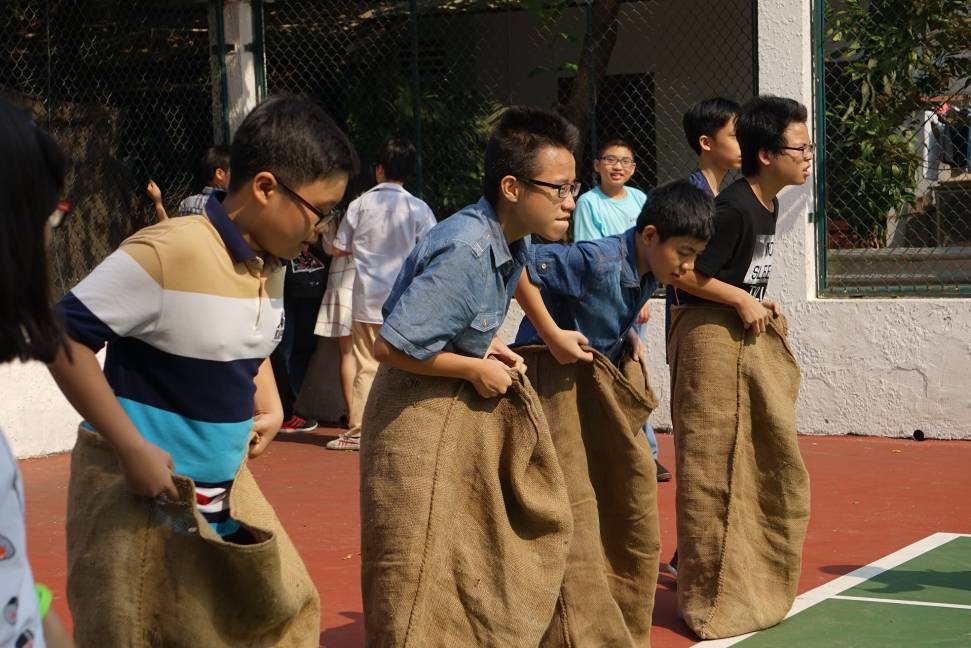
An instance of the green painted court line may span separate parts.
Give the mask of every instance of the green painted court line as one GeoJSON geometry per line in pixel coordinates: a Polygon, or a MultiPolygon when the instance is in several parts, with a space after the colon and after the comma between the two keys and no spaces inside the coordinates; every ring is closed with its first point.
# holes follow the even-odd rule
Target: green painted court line
{"type": "Polygon", "coordinates": [[[947,543],[877,575],[840,593],[843,596],[882,598],[916,602],[948,604],[971,606],[971,537],[957,537],[947,543]]]}
{"type": "Polygon", "coordinates": [[[741,648],[912,648],[967,648],[971,643],[971,611],[921,605],[889,605],[884,601],[875,603],[871,602],[830,599],[822,602],[774,627],[756,634],[736,644],[741,648]]]}
{"type": "MultiPolygon", "coordinates": [[[[971,541],[971,535],[939,532],[927,537],[854,571],[798,596],[784,621],[779,625],[763,631],[728,638],[704,641],[695,644],[693,648],[727,648],[743,642],[748,645],[809,646],[829,646],[825,641],[805,643],[749,644],[749,640],[780,631],[792,625],[801,625],[804,614],[824,603],[829,602],[833,605],[857,604],[883,606],[889,610],[909,607],[917,611],[940,610],[957,614],[971,614],[971,611],[928,604],[938,601],[910,601],[911,605],[891,605],[889,589],[908,587],[927,597],[929,591],[939,595],[939,589],[952,587],[956,583],[965,590],[971,587],[970,581],[962,576],[957,580],[950,572],[942,579],[936,579],[932,587],[913,579],[913,569],[907,568],[903,584],[891,580],[890,587],[883,587],[888,597],[882,597],[879,602],[849,601],[832,601],[833,597],[850,595],[850,591],[859,587],[891,570],[919,559],[929,553],[956,540],[962,540],[949,549],[946,555],[950,557],[955,548],[963,557],[966,542],[971,541]]],[[[937,638],[933,630],[927,630],[928,634],[921,642],[909,644],[888,643],[871,645],[892,646],[900,645],[915,646],[971,646],[971,617],[962,620],[969,635],[956,644],[927,643],[928,639],[936,642],[937,638]]],[[[961,572],[954,567],[954,561],[949,558],[944,561],[946,570],[961,572]]],[[[870,643],[831,644],[870,647],[870,643]]],[[[963,605],[964,600],[956,601],[942,601],[953,605],[963,605]]],[[[971,566],[971,559],[965,557],[962,562],[965,567],[971,566]]],[[[875,598],[872,591],[862,591],[869,596],[861,598],[875,598]]],[[[896,600],[913,598],[907,595],[896,600]]],[[[936,568],[942,569],[939,563],[936,568]]]]}
{"type": "Polygon", "coordinates": [[[849,596],[835,595],[828,600],[845,600],[907,605],[915,606],[936,607],[941,607],[957,609],[971,610],[971,605],[966,605],[920,601],[867,597],[849,596]]]}

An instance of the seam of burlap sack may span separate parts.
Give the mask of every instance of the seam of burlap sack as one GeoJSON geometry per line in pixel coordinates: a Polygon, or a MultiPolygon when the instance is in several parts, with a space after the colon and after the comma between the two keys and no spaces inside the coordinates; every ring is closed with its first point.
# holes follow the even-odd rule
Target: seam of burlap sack
{"type": "MultiPolygon", "coordinates": [[[[415,621],[415,612],[419,602],[424,598],[428,580],[424,578],[433,534],[429,531],[433,524],[433,513],[435,509],[435,502],[438,491],[441,472],[441,448],[445,440],[443,435],[436,450],[435,470],[432,482],[432,489],[429,505],[429,512],[424,534],[425,538],[422,554],[422,558],[417,577],[418,583],[409,614],[409,618],[402,645],[409,646],[415,621]]],[[[530,398],[523,397],[529,384],[527,377],[518,370],[510,369],[509,374],[512,379],[512,384],[506,394],[497,398],[510,398],[514,395],[519,398],[532,424],[535,437],[538,433],[540,424],[534,404],[530,398]]],[[[450,429],[450,421],[455,411],[456,404],[460,402],[463,389],[472,388],[468,381],[457,381],[457,387],[451,399],[442,423],[443,429],[450,429]]]]}
{"type": "MultiPolygon", "coordinates": [[[[441,434],[436,451],[435,468],[432,483],[432,487],[428,510],[427,520],[424,532],[424,544],[422,552],[422,557],[417,576],[418,583],[409,613],[408,622],[403,641],[403,646],[408,646],[415,622],[415,612],[419,602],[424,598],[427,581],[425,577],[425,569],[429,559],[430,548],[433,536],[430,530],[433,525],[433,514],[435,510],[436,497],[438,493],[441,467],[441,450],[446,438],[441,434]]],[[[455,391],[443,418],[442,429],[447,430],[460,395],[467,382],[458,380],[455,391]]]]}
{"type": "MultiPolygon", "coordinates": [[[[738,455],[737,448],[740,423],[742,370],[743,360],[747,336],[754,333],[746,329],[742,329],[742,338],[738,345],[736,372],[736,399],[735,422],[735,437],[732,451],[731,470],[729,478],[729,488],[723,539],[718,562],[717,590],[702,629],[707,629],[713,618],[718,611],[724,583],[724,564],[726,549],[729,544],[729,534],[732,530],[731,523],[735,500],[734,496],[738,455]]],[[[796,361],[785,335],[773,316],[769,321],[769,327],[766,332],[772,331],[779,338],[787,352],[796,361]]]]}
{"type": "Polygon", "coordinates": [[[735,436],[733,445],[729,481],[728,498],[722,543],[719,553],[717,574],[717,589],[708,613],[701,629],[706,631],[713,618],[718,611],[724,583],[724,564],[726,552],[729,543],[730,523],[733,511],[736,472],[738,456],[738,441],[740,422],[742,369],[745,340],[750,331],[743,329],[742,338],[738,345],[736,368],[736,398],[735,421],[735,436]]]}
{"type": "Polygon", "coordinates": [[[561,588],[560,594],[558,598],[559,604],[558,606],[560,614],[563,632],[563,640],[566,648],[572,648],[573,644],[571,639],[570,626],[570,620],[567,611],[568,608],[566,603],[565,594],[561,588]]]}

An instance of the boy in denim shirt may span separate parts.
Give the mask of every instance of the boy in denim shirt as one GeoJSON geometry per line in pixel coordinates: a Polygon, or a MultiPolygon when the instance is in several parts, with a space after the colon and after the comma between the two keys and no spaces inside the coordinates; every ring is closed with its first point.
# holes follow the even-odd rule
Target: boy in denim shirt
{"type": "MultiPolygon", "coordinates": [[[[414,624],[409,611],[435,609],[466,610],[461,616],[472,623],[482,608],[454,589],[436,590],[436,605],[430,604],[418,585],[428,582],[452,582],[450,563],[422,562],[429,546],[450,546],[454,528],[433,515],[426,502],[441,502],[444,489],[461,510],[480,501],[453,481],[437,482],[445,463],[461,473],[487,471],[498,480],[501,467],[477,465],[474,459],[440,451],[448,446],[447,425],[428,413],[437,407],[435,396],[429,397],[442,384],[489,419],[510,411],[497,398],[513,387],[512,367],[524,370],[523,359],[495,337],[527,260],[529,235],[534,233],[555,241],[566,233],[579,191],[574,156],[579,137],[576,127],[558,115],[533,107],[510,107],[500,116],[490,135],[484,161],[483,197],[431,228],[409,255],[383,308],[384,321],[374,345],[375,359],[389,366],[378,370],[364,413],[361,454],[362,588],[368,646],[421,645],[430,622],[417,611],[414,624]],[[407,405],[387,390],[408,389],[407,405]],[[462,380],[470,382],[479,396],[463,395],[462,380]],[[397,386],[403,372],[407,387],[397,386]]],[[[497,593],[485,583],[480,593],[499,617],[495,624],[514,623],[502,601],[524,597],[526,584],[504,580],[512,589],[497,593]]],[[[468,645],[461,621],[434,628],[442,646],[452,637],[456,645],[468,645]]]]}
{"type": "Polygon", "coordinates": [[[639,357],[635,325],[638,313],[656,289],[658,281],[669,282],[692,269],[695,257],[703,250],[712,233],[713,200],[686,180],[677,180],[655,189],[638,218],[636,226],[621,234],[565,246],[557,244],[535,245],[530,248],[526,274],[521,279],[516,295],[527,316],[520,327],[515,344],[545,342],[556,359],[561,362],[592,359],[592,354],[578,354],[575,331],[585,336],[579,343],[590,345],[617,365],[628,345],[635,360],[639,357]]]}
{"type": "Polygon", "coordinates": [[[579,137],[575,127],[558,115],[530,107],[512,107],[506,110],[491,133],[485,156],[484,197],[433,227],[408,257],[383,308],[384,321],[375,344],[375,358],[393,367],[416,374],[466,379],[485,398],[504,394],[512,382],[506,366],[517,366],[523,361],[495,336],[504,318],[528,255],[528,236],[534,233],[553,241],[565,235],[580,187],[576,180],[574,152],[579,137]]]}

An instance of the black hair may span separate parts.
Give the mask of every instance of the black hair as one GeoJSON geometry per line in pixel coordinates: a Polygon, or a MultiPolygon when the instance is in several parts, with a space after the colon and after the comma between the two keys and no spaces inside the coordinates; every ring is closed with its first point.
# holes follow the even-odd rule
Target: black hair
{"type": "Polygon", "coordinates": [[[597,150],[597,158],[599,161],[604,152],[612,146],[622,146],[629,151],[634,156],[634,147],[630,145],[630,143],[622,137],[614,137],[604,141],[597,150]]]}
{"type": "Polygon", "coordinates": [[[704,241],[710,240],[714,233],[713,219],[715,210],[714,201],[710,194],[695,186],[685,179],[680,179],[663,184],[651,192],[637,220],[636,229],[639,233],[647,225],[652,225],[657,229],[661,242],[673,236],[687,236],[704,241]]]}
{"type": "Polygon", "coordinates": [[[221,145],[217,145],[208,148],[203,155],[199,162],[197,170],[197,182],[203,187],[208,186],[215,176],[217,169],[222,169],[227,172],[230,171],[231,157],[231,152],[229,147],[221,145]]]}
{"type": "Polygon", "coordinates": [[[578,129],[565,118],[553,112],[530,106],[511,106],[501,114],[491,131],[485,151],[483,183],[482,187],[483,195],[494,207],[497,203],[502,178],[509,175],[522,179],[531,178],[536,171],[535,156],[542,147],[553,147],[566,149],[575,157],[580,138],[578,129]]]}
{"type": "Polygon", "coordinates": [[[0,97],[0,192],[0,363],[15,359],[51,362],[65,340],[58,319],[52,311],[49,281],[49,263],[45,233],[47,220],[61,199],[65,180],[65,158],[59,147],[47,133],[34,124],[27,113],[0,97]]]}
{"type": "Polygon", "coordinates": [[[740,109],[739,104],[733,100],[721,97],[714,97],[701,100],[692,105],[683,115],[682,122],[684,133],[689,145],[697,155],[701,155],[700,137],[704,135],[712,137],[730,121],[738,116],[740,109]]]}
{"type": "Polygon", "coordinates": [[[784,133],[790,124],[807,122],[808,115],[806,107],[793,99],[768,95],[761,95],[751,99],[742,107],[736,125],[736,135],[740,146],[742,161],[741,171],[746,176],[756,175],[760,172],[759,151],[764,150],[770,153],[780,153],[786,145],[784,133]]]}
{"type": "Polygon", "coordinates": [[[628,141],[622,138],[612,138],[605,141],[599,146],[597,156],[598,160],[602,156],[605,150],[612,147],[623,147],[628,149],[633,156],[634,152],[634,149],[628,141]]]}
{"type": "Polygon", "coordinates": [[[385,141],[378,150],[376,156],[376,163],[382,166],[386,179],[404,182],[414,173],[416,161],[416,148],[409,140],[393,138],[385,141]]]}
{"type": "Polygon", "coordinates": [[[306,98],[289,95],[275,95],[264,100],[249,113],[236,131],[231,148],[231,170],[230,189],[234,190],[248,182],[260,172],[266,171],[278,176],[284,183],[294,189],[316,181],[337,170],[345,171],[350,175],[356,175],[359,169],[359,160],[355,149],[342,131],[320,106],[306,98]]]}

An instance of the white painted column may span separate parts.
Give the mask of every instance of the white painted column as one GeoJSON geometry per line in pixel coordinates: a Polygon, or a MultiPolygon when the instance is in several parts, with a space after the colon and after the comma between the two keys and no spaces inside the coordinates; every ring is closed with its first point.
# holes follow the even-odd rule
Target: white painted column
{"type": "Polygon", "coordinates": [[[256,77],[256,63],[252,49],[254,39],[253,26],[253,8],[250,0],[226,0],[223,11],[224,35],[226,46],[225,61],[228,95],[227,100],[230,134],[234,133],[236,129],[245,117],[257,104],[258,96],[256,77]]]}

